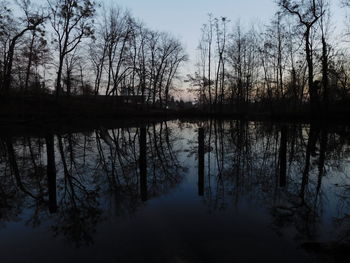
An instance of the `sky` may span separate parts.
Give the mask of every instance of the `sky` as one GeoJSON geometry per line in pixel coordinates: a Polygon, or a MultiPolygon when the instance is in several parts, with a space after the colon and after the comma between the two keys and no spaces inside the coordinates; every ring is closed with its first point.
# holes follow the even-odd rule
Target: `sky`
{"type": "Polygon", "coordinates": [[[130,10],[132,14],[143,22],[152,29],[169,32],[180,39],[184,45],[189,55],[190,61],[187,66],[189,69],[194,63],[196,51],[201,33],[200,29],[207,20],[209,12],[215,17],[226,17],[230,20],[232,25],[239,19],[243,24],[260,23],[267,23],[276,10],[276,5],[273,0],[118,0],[115,3],[130,10]]]}
{"type": "MultiPolygon", "coordinates": [[[[181,40],[189,56],[189,62],[182,67],[182,75],[186,75],[193,72],[196,61],[196,51],[200,38],[202,25],[207,21],[209,12],[215,17],[227,17],[230,21],[232,27],[238,20],[243,26],[248,25],[262,26],[268,24],[271,19],[278,8],[275,0],[96,0],[101,2],[107,6],[111,3],[127,9],[138,19],[142,21],[147,26],[154,30],[165,31],[170,33],[181,40]]],[[[332,6],[333,14],[332,18],[335,25],[339,28],[344,24],[344,12],[339,6],[340,0],[329,0],[332,6]]],[[[33,3],[43,4],[47,0],[32,0],[33,3]]]]}
{"type": "MultiPolygon", "coordinates": [[[[263,25],[268,23],[278,8],[275,0],[95,0],[108,6],[110,3],[116,4],[129,10],[134,16],[142,21],[146,25],[152,29],[169,32],[181,40],[188,53],[190,60],[187,66],[188,70],[192,69],[196,59],[196,49],[198,45],[201,33],[201,27],[207,20],[209,12],[215,17],[227,17],[231,22],[232,27],[239,19],[242,25],[263,25]]],[[[344,13],[339,7],[340,0],[329,0],[332,6],[334,12],[333,19],[337,25],[343,24],[344,17],[344,13]]],[[[43,4],[47,0],[30,0],[34,3],[43,4]]]]}
{"type": "MultiPolygon", "coordinates": [[[[181,40],[189,56],[189,61],[181,69],[181,75],[186,79],[186,75],[194,73],[196,60],[197,48],[201,34],[201,27],[207,21],[209,12],[215,17],[227,17],[230,21],[232,27],[238,20],[243,25],[249,26],[250,25],[261,26],[269,23],[278,8],[275,0],[117,0],[112,2],[131,11],[134,16],[142,21],[150,28],[157,30],[169,32],[181,40]]],[[[338,27],[344,23],[344,14],[340,9],[339,0],[330,0],[334,14],[332,19],[338,27]]],[[[104,2],[108,4],[109,0],[104,2]]],[[[182,85],[187,86],[183,82],[182,85]]]]}
{"type": "MultiPolygon", "coordinates": [[[[267,23],[277,9],[275,0],[95,0],[108,6],[111,3],[127,9],[133,14],[135,18],[140,19],[144,24],[152,29],[171,33],[176,37],[180,39],[184,46],[189,56],[189,62],[185,67],[184,71],[192,70],[196,59],[196,51],[200,38],[202,25],[207,21],[209,12],[215,17],[226,17],[230,20],[232,25],[239,19],[243,25],[267,23]]],[[[46,3],[46,0],[30,0],[38,5],[46,3]]]]}
{"type": "MultiPolygon", "coordinates": [[[[258,26],[268,24],[274,14],[278,9],[277,5],[274,0],[117,0],[112,2],[117,4],[122,7],[129,9],[134,16],[142,21],[152,29],[169,32],[181,40],[189,56],[189,62],[182,68],[183,72],[192,73],[194,70],[194,65],[196,61],[196,51],[200,38],[202,25],[207,21],[209,12],[215,17],[227,17],[230,21],[232,27],[238,20],[243,25],[254,25],[258,26]]],[[[330,0],[334,15],[332,19],[336,25],[342,25],[344,21],[344,14],[339,7],[339,0],[330,0]]],[[[110,1],[104,1],[107,5],[110,1]]]]}
{"type": "MultiPolygon", "coordinates": [[[[114,2],[120,6],[129,9],[134,16],[142,21],[152,29],[169,32],[180,40],[183,44],[189,57],[189,61],[181,67],[180,72],[182,79],[186,79],[186,74],[193,74],[195,70],[194,66],[196,62],[197,47],[201,36],[201,27],[207,21],[209,12],[215,17],[227,17],[231,22],[232,27],[238,19],[242,24],[263,23],[267,23],[277,9],[276,5],[273,0],[119,0],[114,2]]],[[[182,100],[193,100],[192,95],[183,92],[182,100]]],[[[182,82],[183,89],[186,89],[188,84],[182,82]]]]}

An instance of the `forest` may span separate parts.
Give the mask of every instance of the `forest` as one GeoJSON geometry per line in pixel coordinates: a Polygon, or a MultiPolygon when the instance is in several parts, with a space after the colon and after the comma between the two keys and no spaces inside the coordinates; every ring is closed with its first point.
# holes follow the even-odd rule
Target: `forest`
{"type": "MultiPolygon", "coordinates": [[[[1,96],[8,101],[8,97],[19,96],[31,97],[30,103],[37,102],[36,97],[44,95],[53,95],[57,98],[64,97],[89,96],[117,97],[126,96],[130,97],[141,96],[146,103],[153,105],[158,104],[160,108],[169,103],[174,80],[177,76],[179,65],[188,59],[181,42],[169,33],[151,30],[131,15],[130,12],[116,5],[106,6],[90,0],[53,0],[47,1],[46,6],[40,7],[28,0],[20,0],[15,7],[4,0],[0,4],[0,43],[0,86],[1,96]]],[[[71,103],[83,103],[74,99],[71,103]]],[[[102,105],[99,100],[95,104],[102,105]]]]}
{"type": "Polygon", "coordinates": [[[280,0],[276,1],[278,10],[268,25],[243,25],[238,21],[232,24],[226,16],[217,18],[210,14],[207,23],[202,26],[202,38],[199,45],[199,59],[196,73],[188,78],[197,96],[199,105],[217,111],[223,108],[240,112],[259,111],[264,111],[288,113],[295,112],[316,114],[330,112],[334,113],[346,111],[349,100],[349,61],[348,50],[349,22],[348,17],[343,17],[344,28],[340,30],[334,22],[332,6],[336,5],[346,10],[350,7],[350,1],[341,1],[313,0],[303,1],[280,0]]]}
{"type": "Polygon", "coordinates": [[[219,17],[209,14],[207,22],[202,26],[196,62],[192,57],[193,72],[184,76],[181,70],[183,65],[191,62],[182,42],[170,33],[157,31],[149,28],[126,9],[117,5],[89,0],[49,0],[40,5],[29,0],[19,0],[14,3],[2,0],[0,4],[0,85],[1,115],[7,115],[11,112],[18,114],[64,111],[68,114],[76,111],[97,112],[101,115],[128,109],[149,109],[152,114],[155,110],[163,112],[169,111],[186,113],[185,109],[198,113],[221,114],[248,114],[326,116],[348,116],[350,99],[348,43],[349,39],[350,21],[346,15],[341,20],[343,24],[334,23],[333,6],[350,11],[350,2],[346,0],[334,2],[329,0],[276,0],[277,12],[268,23],[261,25],[242,25],[240,21],[232,22],[228,17],[219,17]],[[194,102],[187,104],[175,98],[194,94],[194,102]],[[114,104],[109,107],[100,108],[106,104],[114,104]]]}

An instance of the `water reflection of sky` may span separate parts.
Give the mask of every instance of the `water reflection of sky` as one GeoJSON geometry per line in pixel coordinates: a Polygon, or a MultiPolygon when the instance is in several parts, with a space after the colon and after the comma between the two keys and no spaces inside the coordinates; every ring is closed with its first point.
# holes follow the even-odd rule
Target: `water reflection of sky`
{"type": "Polygon", "coordinates": [[[350,226],[348,220],[338,221],[349,213],[348,195],[349,191],[349,160],[346,134],[338,135],[337,131],[315,126],[277,125],[231,121],[216,121],[187,122],[174,121],[166,123],[152,124],[143,128],[127,128],[110,130],[98,129],[90,133],[53,135],[56,170],[57,211],[51,214],[48,208],[50,190],[45,175],[33,175],[33,163],[45,170],[47,150],[44,139],[20,137],[16,138],[1,138],[0,160],[2,184],[0,194],[5,201],[1,202],[0,229],[1,253],[5,262],[60,262],[64,261],[105,262],[223,262],[241,261],[254,262],[258,259],[283,262],[317,262],[322,258],[331,262],[333,254],[329,250],[325,253],[306,252],[302,247],[306,244],[336,244],[347,245],[350,226]],[[204,196],[199,196],[199,128],[204,132],[204,150],[204,196]],[[14,177],[14,165],[9,158],[11,145],[14,149],[15,161],[24,188],[39,199],[32,198],[20,187],[14,177]],[[281,162],[283,153],[287,159],[286,186],[281,186],[281,162]],[[147,158],[146,182],[141,180],[140,159],[147,158]],[[142,131],[146,138],[143,158],[140,143],[142,131]],[[322,152],[326,157],[324,163],[325,173],[320,177],[322,152]],[[286,151],[280,150],[286,130],[286,151]],[[310,167],[306,174],[305,169],[309,155],[310,167]],[[305,189],[302,195],[300,189],[305,189]]]}

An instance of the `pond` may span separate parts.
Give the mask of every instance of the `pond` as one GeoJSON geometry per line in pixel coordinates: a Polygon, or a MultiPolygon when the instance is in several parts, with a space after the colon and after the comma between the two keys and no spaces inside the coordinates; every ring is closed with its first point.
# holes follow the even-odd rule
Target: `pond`
{"type": "Polygon", "coordinates": [[[42,131],[38,133],[25,133],[0,135],[0,253],[2,262],[260,262],[332,262],[350,259],[350,180],[349,176],[350,158],[350,128],[340,125],[269,123],[232,120],[197,120],[187,121],[173,120],[160,122],[137,124],[110,129],[102,126],[77,132],[42,131]]]}

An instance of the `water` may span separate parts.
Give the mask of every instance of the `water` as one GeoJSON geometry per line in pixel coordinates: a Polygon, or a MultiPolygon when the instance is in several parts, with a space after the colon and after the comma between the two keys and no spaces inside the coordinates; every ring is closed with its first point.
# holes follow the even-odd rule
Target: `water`
{"type": "Polygon", "coordinates": [[[350,131],[346,126],[327,126],[299,124],[276,124],[236,121],[170,121],[110,129],[99,127],[74,133],[60,133],[44,131],[37,133],[0,136],[0,253],[2,262],[262,262],[337,262],[349,260],[350,228],[350,182],[349,173],[350,149],[349,145],[350,131]]]}

